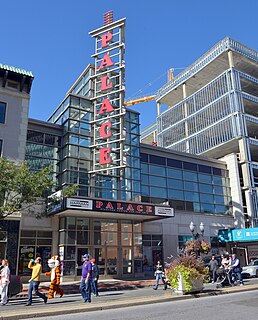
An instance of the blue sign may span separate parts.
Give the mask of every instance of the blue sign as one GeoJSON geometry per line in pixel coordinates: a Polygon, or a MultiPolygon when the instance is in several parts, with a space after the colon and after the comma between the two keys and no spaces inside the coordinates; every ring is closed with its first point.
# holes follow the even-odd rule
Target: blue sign
{"type": "Polygon", "coordinates": [[[233,241],[232,233],[232,229],[222,229],[218,231],[218,238],[219,242],[229,242],[233,241]]]}
{"type": "Polygon", "coordinates": [[[245,229],[236,229],[232,230],[233,241],[258,241],[258,228],[249,228],[245,229]]]}

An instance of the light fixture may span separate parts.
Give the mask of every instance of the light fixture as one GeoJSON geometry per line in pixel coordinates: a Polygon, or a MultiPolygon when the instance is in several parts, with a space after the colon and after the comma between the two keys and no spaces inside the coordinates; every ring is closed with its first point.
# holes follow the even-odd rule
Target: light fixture
{"type": "Polygon", "coordinates": [[[200,226],[200,230],[203,235],[204,232],[204,224],[205,223],[201,222],[199,228],[200,226]]]}
{"type": "Polygon", "coordinates": [[[191,232],[193,233],[195,228],[193,221],[192,220],[189,226],[191,232]]]}

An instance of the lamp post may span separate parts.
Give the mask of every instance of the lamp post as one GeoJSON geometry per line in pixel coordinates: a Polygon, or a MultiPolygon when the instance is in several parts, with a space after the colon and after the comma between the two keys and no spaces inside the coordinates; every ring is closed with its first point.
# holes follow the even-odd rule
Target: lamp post
{"type": "MultiPolygon", "coordinates": [[[[195,233],[195,226],[192,220],[189,226],[189,228],[192,234],[193,238],[197,240],[198,239],[200,238],[200,235],[197,231],[195,235],[194,231],[195,233]]],[[[203,239],[204,231],[204,224],[202,221],[199,226],[200,232],[201,232],[201,236],[203,239]]]]}
{"type": "Polygon", "coordinates": [[[189,228],[191,232],[193,237],[193,241],[194,241],[196,245],[196,249],[190,254],[194,254],[198,257],[200,257],[201,247],[201,243],[200,236],[203,240],[204,230],[204,224],[202,221],[199,226],[200,232],[201,233],[200,235],[197,231],[195,234],[195,226],[193,222],[191,221],[189,228]]]}

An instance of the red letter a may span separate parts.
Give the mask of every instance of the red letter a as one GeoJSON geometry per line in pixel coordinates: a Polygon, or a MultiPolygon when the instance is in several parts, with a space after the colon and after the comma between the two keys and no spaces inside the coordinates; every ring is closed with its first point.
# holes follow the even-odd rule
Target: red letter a
{"type": "Polygon", "coordinates": [[[102,69],[104,67],[109,67],[113,65],[114,64],[112,60],[111,59],[108,54],[105,54],[103,58],[100,67],[99,65],[99,69],[102,69]]]}
{"type": "Polygon", "coordinates": [[[101,107],[100,108],[100,112],[99,110],[98,114],[101,115],[105,112],[108,113],[114,111],[114,109],[111,104],[108,98],[105,98],[102,103],[101,107]]]}

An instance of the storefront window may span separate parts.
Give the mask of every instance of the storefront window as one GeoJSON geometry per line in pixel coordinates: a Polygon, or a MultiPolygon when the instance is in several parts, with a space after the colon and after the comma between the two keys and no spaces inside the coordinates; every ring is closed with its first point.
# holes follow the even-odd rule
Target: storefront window
{"type": "Polygon", "coordinates": [[[81,273],[81,255],[88,252],[92,258],[93,256],[100,268],[100,274],[106,275],[115,275],[119,272],[123,274],[141,273],[143,269],[142,225],[140,222],[134,222],[130,220],[124,220],[120,222],[117,220],[93,220],[87,218],[73,217],[60,218],[60,227],[67,227],[59,230],[59,254],[62,250],[62,257],[64,268],[64,275],[70,275],[74,274],[79,276],[81,273]],[[118,270],[118,247],[122,245],[123,259],[120,263],[120,270],[118,270]],[[76,269],[72,271],[73,264],[69,262],[75,262],[76,269]],[[67,229],[68,225],[72,229],[67,229]],[[121,230],[120,234],[117,230],[121,230]]]}
{"type": "Polygon", "coordinates": [[[132,249],[130,248],[123,248],[123,274],[131,274],[132,272],[132,249]]]}
{"type": "Polygon", "coordinates": [[[76,238],[76,232],[74,231],[68,231],[67,234],[67,239],[66,243],[69,244],[75,244],[76,238]]]}
{"type": "Polygon", "coordinates": [[[89,243],[89,232],[87,231],[77,231],[77,244],[83,244],[88,245],[89,243]]]}
{"type": "Polygon", "coordinates": [[[26,230],[22,230],[21,233],[19,253],[19,274],[24,275],[30,275],[32,271],[28,269],[28,264],[30,259],[34,259],[39,256],[42,260],[42,272],[50,271],[47,262],[51,256],[52,240],[52,231],[44,231],[26,230]]]}
{"type": "Polygon", "coordinates": [[[73,246],[67,246],[65,252],[65,254],[64,259],[67,260],[75,260],[75,247],[73,246]]]}

